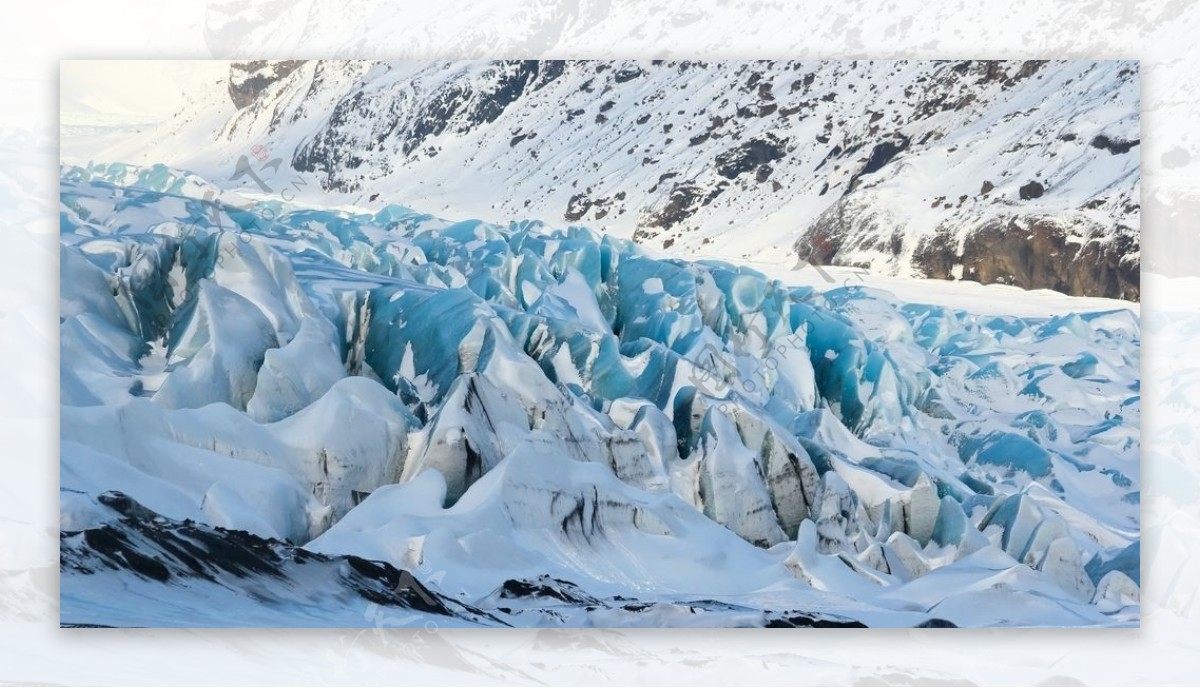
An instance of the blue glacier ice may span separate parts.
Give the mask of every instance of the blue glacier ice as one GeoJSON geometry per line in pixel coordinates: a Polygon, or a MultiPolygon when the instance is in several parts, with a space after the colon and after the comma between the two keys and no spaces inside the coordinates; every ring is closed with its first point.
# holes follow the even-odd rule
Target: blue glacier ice
{"type": "Polygon", "coordinates": [[[775,595],[886,625],[921,621],[913,604],[937,604],[923,579],[946,581],[947,610],[968,625],[1000,624],[1004,611],[983,595],[976,615],[967,612],[971,586],[1003,569],[1017,592],[1040,595],[1069,622],[1105,625],[1135,622],[1139,541],[1139,322],[1128,311],[1048,317],[982,316],[943,306],[903,303],[884,290],[851,285],[824,291],[787,284],[742,265],[657,257],[629,242],[582,227],[555,228],[536,222],[447,221],[397,204],[373,211],[302,207],[240,196],[170,168],[105,165],[61,170],[62,458],[70,527],[81,531],[106,521],[99,496],[117,489],[167,514],[321,550],[447,570],[446,583],[483,598],[496,586],[543,568],[591,593],[668,600],[706,579],[713,598],[765,610],[775,595]]]}

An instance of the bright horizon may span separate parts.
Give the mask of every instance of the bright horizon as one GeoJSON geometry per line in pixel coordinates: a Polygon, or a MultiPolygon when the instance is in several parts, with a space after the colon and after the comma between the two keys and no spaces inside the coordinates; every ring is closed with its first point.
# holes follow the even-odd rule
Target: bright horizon
{"type": "Polygon", "coordinates": [[[160,121],[169,117],[186,104],[193,89],[226,78],[231,60],[65,60],[60,63],[60,118],[63,123],[93,123],[100,120],[110,123],[125,121],[135,123],[160,121]]]}

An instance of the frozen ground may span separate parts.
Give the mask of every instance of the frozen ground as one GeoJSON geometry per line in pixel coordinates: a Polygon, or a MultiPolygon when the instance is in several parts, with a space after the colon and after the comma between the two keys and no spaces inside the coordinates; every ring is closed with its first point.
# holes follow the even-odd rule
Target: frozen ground
{"type": "Polygon", "coordinates": [[[62,620],[63,624],[252,626],[399,625],[827,625],[1107,626],[1139,623],[1139,315],[1132,304],[1000,287],[867,276],[810,266],[798,270],[668,258],[583,228],[445,220],[393,204],[374,211],[293,207],[267,197],[251,198],[170,168],[111,166],[61,169],[62,620]]]}

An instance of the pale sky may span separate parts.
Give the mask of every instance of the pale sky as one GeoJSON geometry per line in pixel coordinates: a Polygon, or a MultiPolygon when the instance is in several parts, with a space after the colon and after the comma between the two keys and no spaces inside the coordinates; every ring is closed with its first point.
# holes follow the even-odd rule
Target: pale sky
{"type": "Polygon", "coordinates": [[[177,112],[186,102],[188,92],[199,85],[220,80],[228,75],[229,61],[211,60],[63,60],[60,71],[60,112],[64,122],[88,122],[99,116],[136,122],[161,120],[177,112]]]}

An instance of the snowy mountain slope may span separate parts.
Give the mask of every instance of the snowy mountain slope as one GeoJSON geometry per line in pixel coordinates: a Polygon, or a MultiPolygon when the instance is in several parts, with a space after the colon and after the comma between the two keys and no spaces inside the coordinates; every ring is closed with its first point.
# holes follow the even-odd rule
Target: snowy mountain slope
{"type": "Polygon", "coordinates": [[[591,226],[683,255],[704,255],[792,264],[797,256],[827,263],[864,266],[882,274],[965,279],[1137,300],[1140,254],[1138,65],[1128,62],[917,62],[857,61],[793,62],[536,61],[397,63],[294,61],[286,63],[234,63],[229,84],[198,95],[195,105],[152,134],[75,156],[102,161],[165,162],[221,179],[232,177],[238,155],[267,150],[309,186],[360,204],[382,206],[392,198],[446,214],[502,221],[523,216],[591,226]]]}
{"type": "Polygon", "coordinates": [[[275,623],[291,609],[298,625],[370,624],[370,603],[423,624],[409,593],[397,600],[344,570],[362,560],[388,582],[407,572],[454,623],[493,625],[915,625],[939,618],[960,625],[1126,625],[1137,621],[1139,529],[1139,319],[1129,308],[1046,316],[977,315],[947,307],[902,302],[883,290],[847,285],[818,292],[727,263],[658,258],[632,243],[579,227],[447,221],[393,204],[372,212],[314,208],[229,191],[168,167],[107,165],[61,171],[63,623],[178,624],[193,606],[215,625],[275,623]],[[141,601],[163,595],[173,611],[144,609],[141,601]],[[201,553],[180,550],[178,539],[206,542],[201,553]],[[333,610],[324,601],[340,597],[356,602],[333,610]],[[253,576],[212,574],[250,566],[253,576]]]}

